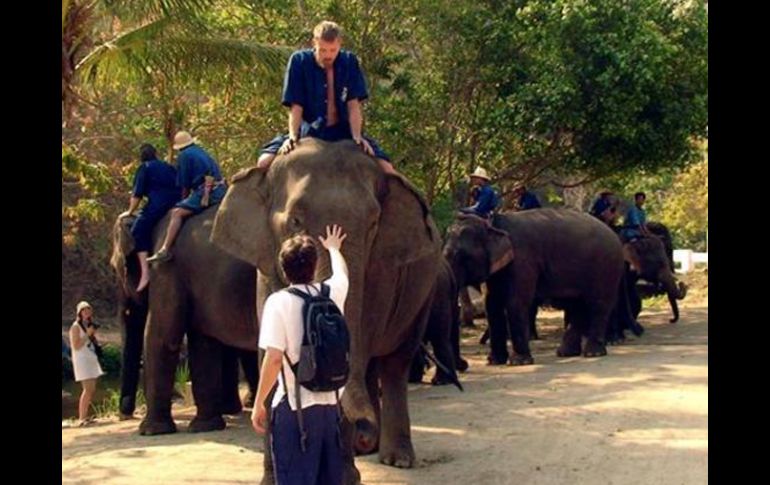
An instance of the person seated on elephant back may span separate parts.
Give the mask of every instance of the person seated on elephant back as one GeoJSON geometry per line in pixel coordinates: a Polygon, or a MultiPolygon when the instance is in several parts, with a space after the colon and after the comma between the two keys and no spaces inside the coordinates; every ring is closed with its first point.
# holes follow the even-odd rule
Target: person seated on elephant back
{"type": "Polygon", "coordinates": [[[617,201],[612,199],[613,193],[610,191],[602,191],[597,199],[593,204],[589,211],[590,214],[603,222],[612,228],[614,228],[617,217],[617,201]]]}
{"type": "Polygon", "coordinates": [[[286,68],[283,87],[282,104],[290,109],[288,117],[289,125],[289,134],[280,135],[264,145],[257,163],[258,168],[267,169],[277,154],[291,153],[300,137],[313,137],[332,142],[345,139],[353,139],[365,153],[376,158],[381,168],[387,173],[395,173],[389,157],[372,138],[362,134],[363,118],[361,103],[368,98],[366,83],[356,55],[341,48],[342,40],[342,30],[338,24],[324,20],[313,29],[313,49],[298,50],[292,54],[286,68]]]}
{"type": "Polygon", "coordinates": [[[624,242],[632,242],[639,238],[652,236],[646,225],[646,213],[642,207],[646,199],[646,194],[643,192],[637,192],[634,197],[636,204],[627,211],[621,231],[621,236],[624,242]]]}
{"type": "Polygon", "coordinates": [[[221,202],[226,193],[226,185],[223,179],[219,165],[207,152],[197,145],[197,141],[186,131],[179,131],[174,138],[174,149],[179,150],[177,186],[181,188],[184,199],[176,205],[172,212],[166,235],[161,248],[157,253],[147,260],[151,262],[164,262],[172,259],[171,247],[178,234],[185,219],[221,202]]]}
{"type": "MultiPolygon", "coordinates": [[[[342,396],[345,387],[329,392],[312,392],[301,385],[297,396],[295,372],[290,363],[299,363],[303,338],[303,298],[286,291],[277,291],[267,298],[260,323],[259,347],[266,351],[260,372],[258,390],[251,417],[253,427],[258,434],[266,433],[267,417],[265,401],[277,380],[278,385],[271,404],[272,413],[271,432],[275,478],[278,485],[293,484],[321,484],[338,485],[342,483],[343,463],[339,424],[341,419],[338,397],[342,396]],[[297,397],[301,411],[297,413],[297,397]]],[[[279,255],[280,267],[290,284],[289,289],[294,288],[306,294],[320,294],[323,285],[313,282],[318,256],[316,246],[312,238],[306,235],[297,235],[283,243],[279,255]]],[[[340,226],[326,227],[327,238],[319,237],[320,242],[329,252],[332,276],[322,284],[329,288],[329,297],[343,313],[349,285],[348,272],[345,260],[340,251],[342,243],[346,237],[340,226]]]]}
{"type": "Polygon", "coordinates": [[[473,188],[471,192],[475,203],[469,207],[461,208],[460,212],[469,214],[473,214],[486,219],[489,218],[492,212],[499,205],[499,198],[497,194],[490,184],[490,178],[485,169],[481,167],[477,167],[475,171],[469,176],[473,188]]]}
{"type": "Polygon", "coordinates": [[[522,185],[514,191],[514,195],[517,199],[517,207],[519,211],[541,208],[542,206],[539,200],[535,194],[527,189],[526,186],[522,185]]]}
{"type": "Polygon", "coordinates": [[[148,254],[152,247],[152,232],[156,224],[180,199],[179,191],[176,186],[177,171],[173,166],[164,161],[158,159],[155,147],[150,144],[143,144],[140,148],[140,159],[141,163],[135,173],[132,193],[128,210],[120,214],[119,218],[129,217],[136,212],[143,197],[147,197],[148,201],[141,211],[131,227],[131,233],[134,239],[135,247],[140,264],[141,271],[140,280],[135,291],[140,292],[147,287],[150,277],[148,262],[148,254]]]}

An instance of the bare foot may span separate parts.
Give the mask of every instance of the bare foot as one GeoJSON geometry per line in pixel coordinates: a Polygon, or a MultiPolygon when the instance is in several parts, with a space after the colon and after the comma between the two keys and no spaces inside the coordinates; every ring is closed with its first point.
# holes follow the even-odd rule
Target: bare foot
{"type": "Polygon", "coordinates": [[[263,170],[267,170],[275,157],[275,155],[271,154],[264,154],[258,159],[256,167],[259,169],[263,170]]]}
{"type": "Polygon", "coordinates": [[[149,274],[144,273],[146,274],[143,274],[137,286],[136,291],[138,294],[142,291],[148,286],[149,282],[149,274]]]}

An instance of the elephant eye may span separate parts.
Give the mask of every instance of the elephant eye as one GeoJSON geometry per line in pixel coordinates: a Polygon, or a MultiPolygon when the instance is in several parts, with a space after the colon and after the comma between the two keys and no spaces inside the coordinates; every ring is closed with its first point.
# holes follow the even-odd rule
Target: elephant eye
{"type": "Polygon", "coordinates": [[[301,227],[301,222],[298,217],[295,216],[290,219],[291,224],[293,228],[297,228],[301,227]]]}

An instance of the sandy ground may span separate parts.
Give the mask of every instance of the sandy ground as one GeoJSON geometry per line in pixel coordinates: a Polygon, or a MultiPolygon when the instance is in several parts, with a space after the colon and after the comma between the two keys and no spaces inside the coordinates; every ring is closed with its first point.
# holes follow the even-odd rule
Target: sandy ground
{"type": "MultiPolygon", "coordinates": [[[[557,358],[554,352],[561,334],[561,314],[554,312],[542,312],[539,323],[544,339],[533,343],[536,365],[524,367],[489,367],[484,364],[485,351],[477,343],[481,328],[464,331],[463,350],[472,367],[462,377],[464,394],[453,388],[410,384],[409,393],[413,440],[418,459],[415,469],[394,469],[379,463],[375,454],[355,459],[365,484],[593,484],[707,484],[708,477],[708,297],[691,299],[683,309],[680,323],[669,325],[667,309],[644,312],[640,320],[648,330],[642,337],[611,348],[605,358],[557,358]]],[[[62,483],[127,484],[220,484],[257,483],[262,473],[262,443],[252,431],[246,414],[228,420],[227,430],[204,434],[184,433],[195,408],[174,407],[180,433],[148,438],[137,435],[138,421],[99,420],[92,428],[62,428],[62,483]]]]}

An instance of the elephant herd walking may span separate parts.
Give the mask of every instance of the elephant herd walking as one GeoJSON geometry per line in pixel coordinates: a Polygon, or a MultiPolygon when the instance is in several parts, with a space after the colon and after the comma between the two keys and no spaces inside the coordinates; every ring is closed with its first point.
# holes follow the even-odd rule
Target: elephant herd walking
{"type": "MultiPolygon", "coordinates": [[[[292,153],[277,157],[268,170],[246,169],[233,177],[222,204],[188,220],[179,235],[173,262],[154,268],[148,292],[135,293],[138,270],[127,219],[115,222],[112,265],[118,275],[125,340],[121,413],[131,414],[142,354],[148,411],[138,428],[143,435],[175,432],[171,404],[174,375],[183,338],[187,334],[196,411],[190,430],[205,431],[224,428],[223,414],[240,411],[234,350],[256,357],[260,314],[267,296],[286,286],[275,257],[282,242],[299,233],[318,237],[327,225],[340,224],[348,235],[345,251],[351,285],[344,310],[351,338],[350,375],[342,398],[345,483],[361,481],[353,459],[355,453],[378,452],[381,463],[410,468],[415,462],[407,400],[407,385],[414,355],[426,337],[444,368],[434,379],[438,384],[457,380],[456,370],[468,368],[459,351],[458,289],[483,283],[488,287],[485,304],[490,333],[489,364],[533,364],[529,342],[534,310],[543,303],[564,309],[567,328],[558,355],[605,356],[607,340],[619,340],[626,328],[640,334],[638,295],[631,291],[637,277],[652,279],[671,290],[672,305],[685,291],[675,284],[663,244],[652,248],[625,248],[614,232],[595,218],[573,210],[541,209],[494,216],[490,222],[471,215],[457,217],[443,241],[421,194],[401,175],[385,173],[351,141],[331,143],[305,138],[292,153]],[[663,253],[663,261],[656,261],[652,254],[663,253]]],[[[323,252],[315,274],[319,280],[330,276],[328,256],[323,252]]],[[[159,248],[168,218],[155,227],[154,250],[159,248]]],[[[264,483],[270,483],[272,461],[266,457],[264,483]]],[[[247,376],[253,393],[256,376],[247,376]]]]}

